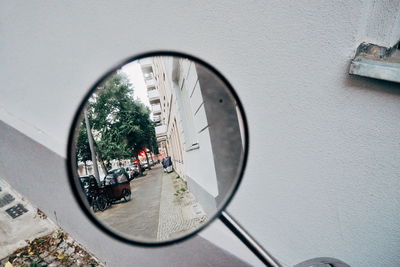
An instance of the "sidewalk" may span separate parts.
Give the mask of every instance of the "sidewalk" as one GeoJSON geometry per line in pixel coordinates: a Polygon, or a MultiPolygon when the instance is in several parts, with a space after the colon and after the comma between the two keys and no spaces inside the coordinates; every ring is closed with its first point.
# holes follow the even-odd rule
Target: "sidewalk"
{"type": "Polygon", "coordinates": [[[168,174],[164,173],[162,177],[162,185],[159,223],[158,230],[157,239],[161,241],[182,237],[184,235],[193,231],[207,221],[208,217],[200,205],[196,200],[194,195],[189,191],[185,182],[174,172],[168,174]]]}

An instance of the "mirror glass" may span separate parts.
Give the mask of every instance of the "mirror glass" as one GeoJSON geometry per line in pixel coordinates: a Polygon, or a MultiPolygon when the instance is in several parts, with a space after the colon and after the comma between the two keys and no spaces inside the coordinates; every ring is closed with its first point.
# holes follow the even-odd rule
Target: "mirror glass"
{"type": "Polygon", "coordinates": [[[207,64],[190,56],[167,53],[161,53],[129,60],[115,68],[97,82],[86,96],[77,112],[71,131],[69,146],[69,166],[72,185],[79,202],[91,220],[107,232],[121,239],[150,245],[176,241],[196,232],[217,216],[231,198],[239,183],[247,154],[247,129],[241,105],[232,88],[218,72],[207,64]]]}

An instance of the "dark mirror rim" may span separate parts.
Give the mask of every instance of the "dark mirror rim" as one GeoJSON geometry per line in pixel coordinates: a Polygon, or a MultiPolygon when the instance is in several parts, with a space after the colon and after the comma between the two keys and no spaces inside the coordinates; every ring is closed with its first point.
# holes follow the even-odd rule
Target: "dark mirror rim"
{"type": "Polygon", "coordinates": [[[243,106],[238,96],[232,86],[224,76],[215,68],[206,62],[194,56],[180,52],[159,50],[138,54],[127,58],[115,65],[102,75],[90,88],[80,103],[78,108],[74,115],[69,132],[67,147],[66,169],[67,169],[70,187],[79,206],[89,220],[100,229],[111,237],[128,244],[150,247],[159,247],[174,244],[183,241],[192,237],[204,229],[220,216],[221,212],[225,209],[232,200],[240,185],[247,164],[249,145],[249,136],[247,119],[244,110],[243,106]],[[82,198],[81,193],[78,189],[78,185],[75,176],[75,168],[73,163],[75,158],[73,145],[75,136],[75,129],[80,120],[81,113],[88,100],[98,86],[108,78],[116,71],[125,65],[134,61],[154,56],[168,56],[186,58],[194,62],[202,65],[208,69],[213,73],[225,84],[238,106],[243,124],[244,146],[241,165],[238,169],[238,175],[231,191],[225,196],[222,204],[216,213],[207,220],[208,221],[192,232],[175,239],[157,242],[148,242],[130,239],[125,236],[119,234],[103,224],[92,214],[82,198]]]}

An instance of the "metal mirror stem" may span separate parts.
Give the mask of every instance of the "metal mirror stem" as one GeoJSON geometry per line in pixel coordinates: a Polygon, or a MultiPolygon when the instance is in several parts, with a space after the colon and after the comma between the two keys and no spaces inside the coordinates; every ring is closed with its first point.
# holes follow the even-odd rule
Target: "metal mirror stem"
{"type": "Polygon", "coordinates": [[[226,211],[222,211],[222,212],[219,218],[246,246],[268,267],[280,267],[282,266],[275,258],[271,256],[269,252],[264,249],[241,225],[230,215],[226,211]]]}

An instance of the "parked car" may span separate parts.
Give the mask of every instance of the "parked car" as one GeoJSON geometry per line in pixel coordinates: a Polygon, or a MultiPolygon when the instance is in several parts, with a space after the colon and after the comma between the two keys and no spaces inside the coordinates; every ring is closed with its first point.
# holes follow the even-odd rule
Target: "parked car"
{"type": "Polygon", "coordinates": [[[144,170],[149,168],[149,166],[147,162],[141,162],[141,164],[140,164],[143,169],[144,170]]]}
{"type": "Polygon", "coordinates": [[[128,174],[129,180],[131,180],[138,176],[140,174],[139,169],[137,166],[133,165],[131,166],[129,166],[125,168],[125,169],[128,174]]]}
{"type": "Polygon", "coordinates": [[[108,177],[111,177],[112,174],[115,178],[120,176],[123,175],[127,178],[125,179],[129,179],[129,173],[127,172],[125,168],[122,167],[120,168],[113,169],[108,171],[106,176],[105,179],[108,177]]]}
{"type": "Polygon", "coordinates": [[[133,169],[139,173],[140,173],[140,168],[142,173],[144,170],[142,166],[137,164],[134,164],[133,167],[133,169]]]}

